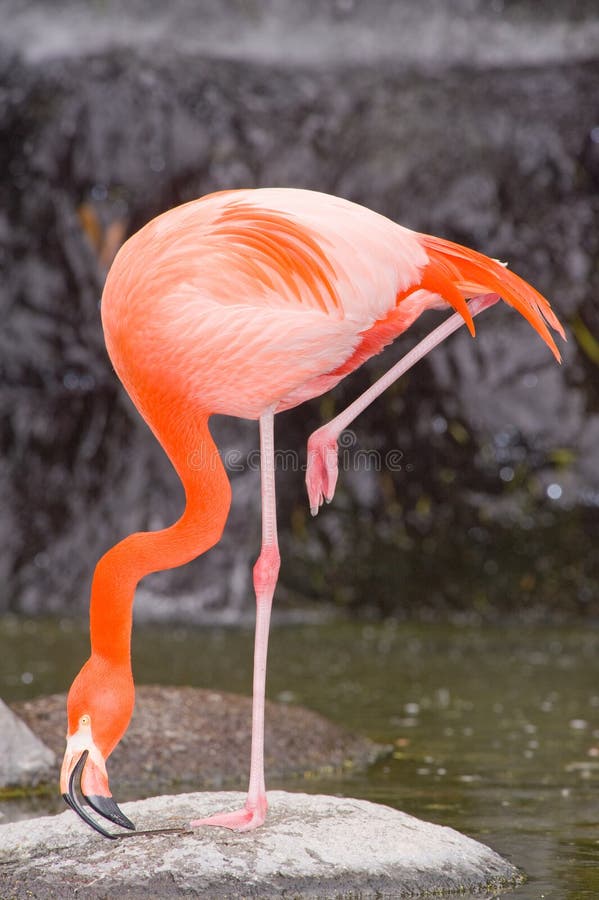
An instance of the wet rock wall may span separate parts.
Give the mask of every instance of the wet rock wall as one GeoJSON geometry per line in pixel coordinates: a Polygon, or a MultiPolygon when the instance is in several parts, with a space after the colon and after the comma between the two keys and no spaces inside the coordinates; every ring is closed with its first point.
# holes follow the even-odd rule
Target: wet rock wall
{"type": "MultiPolygon", "coordinates": [[[[508,262],[549,297],[569,332],[561,368],[518,314],[497,307],[481,318],[476,342],[460,333],[396,385],[360,420],[346,442],[336,502],[311,521],[302,484],[305,441],[311,430],[351,400],[433,324],[433,314],[329,396],[278,417],[278,447],[300,453],[278,473],[279,510],[283,558],[281,598],[393,613],[459,608],[489,615],[510,608],[596,614],[598,568],[593,536],[599,521],[599,193],[599,55],[583,42],[597,24],[585,5],[567,21],[552,9],[552,30],[539,23],[540,54],[514,36],[536,24],[528,4],[506,4],[492,27],[508,27],[501,58],[490,62],[472,44],[483,14],[476,4],[460,4],[458,57],[438,58],[433,38],[443,24],[440,5],[406,24],[429,37],[427,58],[389,50],[388,5],[377,5],[382,20],[364,41],[364,13],[339,8],[348,51],[262,52],[277,19],[252,22],[263,43],[234,45],[230,54],[187,46],[175,14],[196,15],[187,3],[174,4],[163,35],[123,40],[116,17],[97,46],[64,45],[44,53],[37,28],[45,10],[7,2],[0,7],[10,25],[0,43],[0,241],[1,245],[0,410],[0,608],[42,613],[85,608],[93,564],[107,547],[132,530],[160,528],[177,518],[183,494],[166,460],[120,388],[103,349],[98,306],[107,266],[122,240],[159,211],[214,190],[235,186],[294,185],[341,194],[415,228],[467,243],[508,262]]],[[[259,544],[259,475],[247,456],[258,444],[252,423],[216,420],[215,433],[230,464],[235,503],[224,539],[206,558],[178,571],[148,578],[138,604],[140,615],[234,619],[252,607],[250,572],[259,544]]],[[[334,46],[337,20],[330,14],[320,30],[334,46]]]]}

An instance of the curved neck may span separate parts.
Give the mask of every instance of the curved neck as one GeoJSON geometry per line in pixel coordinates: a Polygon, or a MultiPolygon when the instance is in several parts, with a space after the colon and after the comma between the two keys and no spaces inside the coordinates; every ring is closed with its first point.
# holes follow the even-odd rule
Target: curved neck
{"type": "Polygon", "coordinates": [[[90,609],[91,654],[99,654],[115,664],[130,665],[130,642],[134,593],[140,579],[149,574],[183,565],[207,550],[220,539],[229,510],[231,495],[230,485],[215,444],[209,432],[207,415],[192,424],[187,423],[175,433],[173,429],[153,427],[184,485],[186,504],[183,514],[172,526],[158,531],[135,533],[121,541],[104,554],[96,566],[92,583],[90,609]]]}

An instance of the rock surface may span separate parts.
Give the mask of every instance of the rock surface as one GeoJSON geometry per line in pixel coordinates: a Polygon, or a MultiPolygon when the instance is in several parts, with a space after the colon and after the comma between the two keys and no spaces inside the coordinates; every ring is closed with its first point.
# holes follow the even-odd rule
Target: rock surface
{"type": "MultiPolygon", "coordinates": [[[[521,880],[517,870],[491,850],[449,828],[433,825],[383,806],[352,799],[271,792],[268,822],[258,831],[244,835],[220,829],[200,829],[191,833],[134,836],[113,843],[95,834],[71,812],[0,827],[0,895],[7,900],[23,896],[39,898],[119,898],[226,897],[395,898],[503,887],[521,880]]],[[[163,796],[124,805],[124,812],[142,829],[185,825],[190,818],[239,805],[244,795],[226,794],[163,796]]]]}
{"type": "Polygon", "coordinates": [[[20,718],[0,700],[0,788],[19,787],[33,785],[45,781],[52,776],[56,761],[55,755],[30,729],[20,718]]]}
{"type": "Polygon", "coordinates": [[[417,4],[399,3],[394,0],[369,0],[368,5],[351,0],[323,3],[319,0],[280,0],[251,4],[230,0],[203,0],[200,15],[195,0],[173,0],[167,7],[155,0],[130,0],[125,9],[117,0],[102,0],[102,4],[82,4],[76,0],[55,0],[50,17],[39,0],[1,0],[4,16],[2,39],[9,47],[23,51],[29,61],[94,53],[133,46],[197,55],[293,65],[360,65],[393,62],[416,67],[430,64],[443,69],[463,62],[480,67],[578,60],[594,55],[599,41],[599,23],[596,0],[576,0],[570,21],[564,21],[564,6],[555,0],[545,0],[541,17],[535,0],[498,0],[491,4],[483,0],[421,0],[417,4]]]}
{"type": "MultiPolygon", "coordinates": [[[[108,768],[113,788],[120,800],[174,789],[174,785],[195,789],[245,785],[248,770],[251,729],[251,698],[219,692],[186,687],[141,686],[136,689],[136,705],[130,728],[109,759],[108,768]]],[[[357,769],[370,763],[386,749],[366,738],[349,733],[311,710],[267,701],[266,719],[265,763],[269,778],[357,769]]],[[[61,758],[65,748],[66,714],[66,696],[62,694],[14,704],[13,708],[35,734],[61,758]]]]}

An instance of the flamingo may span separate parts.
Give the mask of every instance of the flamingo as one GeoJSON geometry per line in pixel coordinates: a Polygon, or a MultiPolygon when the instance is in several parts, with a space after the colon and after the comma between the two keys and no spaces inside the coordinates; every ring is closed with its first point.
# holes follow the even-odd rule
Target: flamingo
{"type": "Polygon", "coordinates": [[[224,190],[171,209],[145,225],[122,245],[108,274],[102,298],[101,314],[107,349],[114,368],[138,410],[166,452],[184,487],[186,503],[180,519],[161,531],[131,534],[102,555],[93,574],[90,607],[91,654],[69,691],[67,745],[61,772],[61,791],[68,804],[102,835],[116,836],[98,824],[78,795],[96,812],[127,830],[136,828],[112,799],[105,762],[127,729],[135,700],[130,654],[133,598],[137,584],[145,575],[185,564],[217,544],[223,531],[231,502],[231,488],[208,424],[211,413],[258,420],[260,436],[262,530],[261,549],[253,570],[256,612],[249,788],[244,807],[191,821],[191,826],[220,826],[247,832],[263,824],[267,810],[264,771],[264,707],[267,648],[271,607],[280,565],[275,506],[274,415],[327,391],[407,329],[424,310],[453,308],[454,312],[344,411],[308,439],[306,485],[312,514],[333,497],[337,478],[337,439],[344,428],[391,383],[464,323],[474,337],[474,317],[502,298],[528,320],[559,361],[561,357],[548,327],[565,335],[546,298],[501,263],[456,243],[410,230],[357,204],[318,192],[287,188],[224,190]]]}

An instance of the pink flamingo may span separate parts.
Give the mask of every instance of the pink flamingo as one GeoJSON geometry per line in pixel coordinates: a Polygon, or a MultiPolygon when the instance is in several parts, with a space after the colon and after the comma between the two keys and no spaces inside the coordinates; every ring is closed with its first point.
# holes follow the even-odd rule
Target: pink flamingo
{"type": "Polygon", "coordinates": [[[122,246],[108,275],[102,301],[102,318],[108,352],[123,385],[170,459],[185,488],[186,506],[179,520],[162,531],[131,534],[100,558],[93,577],[90,613],[91,656],[76,677],[68,696],[68,735],[60,786],[67,802],[92,826],[109,837],[78,800],[76,787],[94,810],[123,827],[135,828],[111,798],[105,761],[127,729],[135,701],[129,648],[136,583],[148,573],[183,565],[219,541],[230,509],[231,489],[208,425],[212,412],[259,420],[261,457],[262,547],[253,571],[257,607],[253,688],[253,713],[249,788],[244,808],[193,821],[192,825],[219,825],[245,832],[263,824],[267,808],[263,759],[265,674],[271,604],[279,570],[275,500],[273,420],[276,413],[322,394],[407,329],[424,310],[452,307],[456,311],[342,413],[314,433],[308,441],[307,488],[312,514],[333,497],[337,476],[337,439],[342,430],[384,389],[464,322],[474,335],[473,317],[502,298],[529,321],[559,359],[559,353],[546,325],[565,335],[545,298],[498,262],[449,241],[410,231],[376,213],[340,198],[297,189],[262,189],[219,192],[171,210],[151,221],[122,246]]]}

